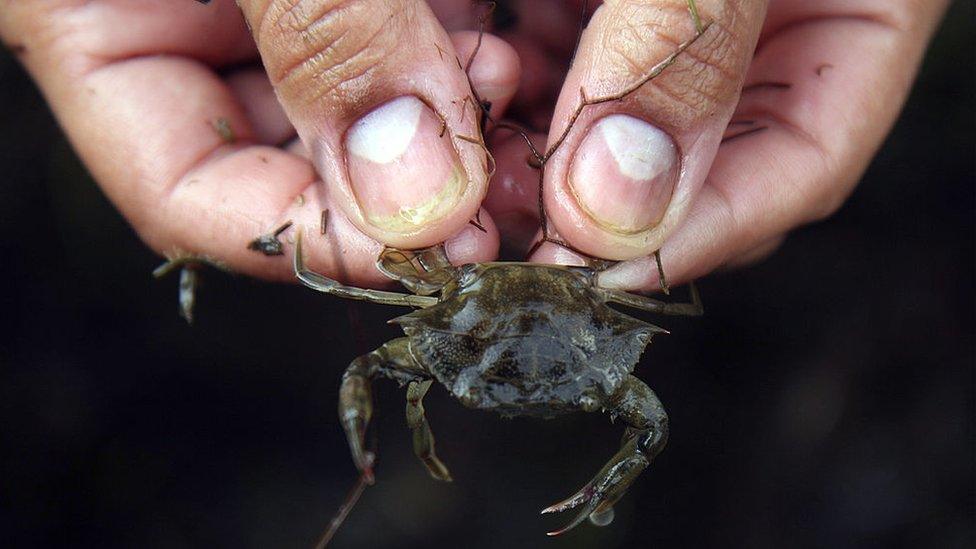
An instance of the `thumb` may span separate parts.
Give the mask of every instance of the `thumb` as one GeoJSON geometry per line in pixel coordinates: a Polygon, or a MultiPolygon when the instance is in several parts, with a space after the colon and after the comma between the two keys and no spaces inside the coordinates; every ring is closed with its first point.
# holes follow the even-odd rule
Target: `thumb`
{"type": "Polygon", "coordinates": [[[549,136],[549,159],[546,164],[544,196],[551,228],[580,251],[606,259],[628,260],[655,252],[684,217],[693,198],[704,181],[736,102],[765,14],[766,0],[625,0],[604,2],[591,19],[559,98],[549,136]]]}
{"type": "Polygon", "coordinates": [[[476,213],[486,188],[486,156],[480,144],[477,107],[472,100],[467,78],[447,34],[423,0],[244,0],[240,2],[278,97],[324,181],[325,190],[360,231],[385,244],[403,248],[415,248],[439,243],[458,232],[476,213]]]}

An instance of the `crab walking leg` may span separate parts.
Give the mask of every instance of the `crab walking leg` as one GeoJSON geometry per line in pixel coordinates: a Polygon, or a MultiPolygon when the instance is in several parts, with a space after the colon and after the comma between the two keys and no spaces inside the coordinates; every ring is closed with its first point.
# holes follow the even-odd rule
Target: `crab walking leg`
{"type": "Polygon", "coordinates": [[[414,363],[409,352],[409,344],[407,338],[399,338],[389,342],[369,353],[356,358],[345,371],[341,382],[338,409],[339,418],[347,438],[355,465],[370,485],[374,482],[372,468],[375,456],[365,449],[365,434],[371,418],[373,408],[372,389],[372,381],[378,374],[403,382],[411,382],[423,379],[421,369],[414,363]]]}
{"type": "Polygon", "coordinates": [[[442,244],[419,251],[406,251],[388,247],[384,249],[376,263],[377,268],[388,277],[397,281],[413,293],[423,296],[428,296],[441,291],[446,284],[454,278],[455,269],[448,259],[442,244]]]}
{"type": "Polygon", "coordinates": [[[293,266],[296,277],[306,286],[315,290],[344,298],[362,300],[382,304],[418,307],[427,307],[437,303],[437,298],[385,291],[366,289],[343,285],[337,281],[305,268],[302,250],[302,234],[299,230],[294,256],[293,266]]]}
{"type": "Polygon", "coordinates": [[[645,296],[626,292],[620,290],[600,288],[598,289],[607,301],[617,303],[638,309],[660,314],[679,316],[702,316],[703,308],[696,285],[692,282],[689,286],[692,301],[688,303],[669,303],[645,296]]]}
{"type": "Polygon", "coordinates": [[[346,434],[354,462],[358,470],[362,473],[368,484],[372,484],[374,480],[372,469],[374,458],[373,454],[365,450],[365,433],[372,414],[372,402],[371,379],[374,374],[370,360],[371,354],[356,358],[343,375],[340,391],[339,404],[339,417],[346,434]]]}
{"type": "Polygon", "coordinates": [[[559,512],[581,507],[575,518],[562,529],[547,533],[551,536],[559,535],[577,526],[588,517],[594,524],[602,526],[613,520],[613,506],[622,496],[638,476],[663,449],[668,439],[668,418],[663,406],[653,391],[645,384],[634,376],[629,376],[610,398],[612,412],[624,420],[628,426],[627,436],[621,448],[593,478],[576,493],[565,500],[543,510],[542,513],[559,512]]]}
{"type": "Polygon", "coordinates": [[[416,382],[410,382],[407,391],[406,416],[408,425],[412,431],[414,452],[435,479],[452,483],[452,478],[449,471],[436,455],[434,447],[435,443],[434,437],[426,417],[423,405],[423,399],[432,384],[432,380],[416,382]]]}

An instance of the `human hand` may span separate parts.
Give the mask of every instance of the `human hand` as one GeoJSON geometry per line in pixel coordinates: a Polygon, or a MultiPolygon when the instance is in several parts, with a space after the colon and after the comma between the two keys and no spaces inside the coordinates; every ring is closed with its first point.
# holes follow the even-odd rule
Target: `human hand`
{"type": "MultiPolygon", "coordinates": [[[[445,240],[455,263],[492,258],[498,241],[490,216],[479,216],[487,233],[468,226],[486,186],[479,152],[458,136],[475,136],[474,105],[463,105],[468,90],[438,23],[418,2],[365,2],[361,13],[275,12],[275,2],[241,2],[250,19],[282,21],[288,24],[257,25],[257,43],[278,85],[278,94],[328,184],[321,186],[261,70],[239,67],[255,60],[256,50],[234,7],[227,1],[204,8],[191,2],[107,1],[92,4],[63,0],[56,2],[19,2],[0,13],[0,34],[21,53],[81,155],[115,203],[152,247],[166,254],[188,253],[216,258],[237,271],[272,278],[291,279],[289,264],[246,251],[245,243],[290,218],[316,232],[322,209],[331,210],[328,236],[308,243],[310,267],[357,284],[374,285],[383,281],[372,265],[382,242],[413,248],[445,240]],[[465,168],[464,188],[439,208],[411,208],[426,184],[429,162],[398,163],[359,192],[355,168],[345,169],[347,129],[381,101],[413,92],[442,114],[456,157],[442,157],[465,168]],[[313,55],[352,31],[354,41],[331,48],[328,67],[313,55]],[[227,144],[210,125],[225,119],[238,140],[227,144]],[[358,202],[371,195],[382,212],[372,222],[358,202]],[[397,227],[381,219],[403,211],[415,214],[397,227]],[[363,43],[361,30],[393,21],[363,43]],[[465,117],[448,115],[459,103],[472,111],[465,117]],[[435,64],[424,39],[437,46],[435,64]],[[309,33],[301,30],[310,21],[321,22],[309,33]],[[376,18],[382,9],[393,18],[376,18]]],[[[628,260],[602,275],[604,285],[653,290],[658,281],[646,255],[662,245],[669,274],[680,280],[769,253],[791,227],[829,214],[843,201],[895,117],[943,3],[878,3],[853,10],[840,2],[816,5],[786,0],[774,1],[764,23],[763,2],[740,0],[723,12],[718,2],[698,2],[701,18],[714,24],[675,64],[623,100],[586,108],[546,167],[546,200],[553,233],[591,255],[628,260]],[[569,186],[570,161],[589,125],[605,115],[627,113],[657,125],[677,144],[671,177],[642,191],[587,177],[569,186]],[[719,148],[710,177],[704,180],[744,77],[747,91],[738,105],[727,144],[719,148]],[[612,213],[614,201],[633,206],[621,224],[595,222],[592,212],[612,213]],[[599,200],[588,213],[573,199],[576,194],[599,200]],[[749,58],[761,25],[760,49],[751,63],[749,58]]],[[[602,7],[584,35],[576,65],[563,86],[549,143],[557,142],[577,104],[581,86],[590,98],[623,90],[672,51],[681,37],[659,34],[656,30],[693,35],[695,28],[682,0],[614,3],[602,7]]],[[[551,103],[539,100],[561,80],[539,46],[569,58],[575,38],[575,7],[535,1],[516,3],[523,19],[546,21],[507,33],[531,69],[518,107],[535,124],[545,123],[551,103]]],[[[487,206],[509,232],[517,230],[511,214],[535,212],[535,176],[527,173],[522,145],[512,138],[497,147],[501,184],[494,185],[487,206]]],[[[518,62],[504,43],[487,36],[470,75],[476,88],[500,116],[518,81],[518,62]]],[[[468,2],[430,2],[449,29],[474,26],[468,2]]],[[[542,261],[573,261],[573,255],[547,244],[533,258],[542,261]]],[[[459,60],[474,50],[475,34],[454,34],[459,60]]],[[[610,154],[589,155],[604,169],[610,154]]]]}
{"type": "MultiPolygon", "coordinates": [[[[206,5],[190,0],[20,0],[4,2],[0,15],[0,35],[33,75],[83,161],[117,207],[151,248],[170,256],[192,255],[210,258],[238,272],[273,279],[294,280],[290,260],[248,251],[247,243],[290,220],[306,228],[305,248],[309,267],[352,283],[373,286],[389,282],[373,267],[383,243],[408,248],[444,242],[454,262],[487,261],[495,256],[499,240],[489,215],[478,216],[485,232],[467,223],[476,216],[487,186],[486,159],[480,145],[464,140],[478,136],[477,107],[470,102],[469,83],[457,60],[466,60],[477,44],[477,33],[444,31],[478,26],[468,1],[366,0],[360,2],[251,0],[215,0],[206,5]],[[319,235],[323,210],[329,210],[327,235],[319,235]]],[[[469,77],[496,113],[503,111],[518,83],[518,62],[510,46],[486,35],[469,77]]]]}
{"type": "MultiPolygon", "coordinates": [[[[947,2],[941,1],[832,1],[774,0],[755,0],[697,0],[701,20],[712,25],[662,73],[620,100],[587,107],[546,164],[544,188],[551,235],[590,255],[624,261],[601,275],[601,285],[651,291],[660,285],[652,252],[661,248],[665,270],[671,282],[696,278],[718,267],[751,262],[773,251],[791,228],[829,216],[845,201],[891,126],[906,97],[926,45],[947,2]],[[617,115],[604,130],[587,139],[587,131],[606,116],[617,115]],[[636,177],[622,176],[625,167],[636,177]],[[610,141],[620,150],[608,151],[610,141]]],[[[588,98],[614,95],[634,84],[697,32],[686,0],[607,1],[596,12],[584,33],[572,68],[563,83],[561,69],[568,64],[577,31],[579,3],[526,0],[515,3],[519,24],[500,35],[514,44],[522,60],[526,80],[511,108],[532,126],[548,127],[552,93],[561,88],[548,134],[531,134],[540,152],[558,143],[580,101],[581,88],[588,98]]],[[[534,205],[525,201],[537,186],[537,175],[525,164],[526,150],[520,137],[509,133],[494,139],[499,170],[486,203],[504,237],[525,238],[525,226],[534,224],[534,205]],[[517,219],[528,220],[519,231],[517,219]]],[[[579,257],[559,246],[544,244],[532,258],[544,262],[579,262],[579,257]]]]}

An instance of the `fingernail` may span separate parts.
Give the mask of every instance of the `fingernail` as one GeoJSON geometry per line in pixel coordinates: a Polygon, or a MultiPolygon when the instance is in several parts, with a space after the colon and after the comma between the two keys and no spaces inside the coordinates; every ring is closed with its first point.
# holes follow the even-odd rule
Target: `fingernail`
{"type": "Polygon", "coordinates": [[[598,223],[614,233],[632,234],[646,230],[658,224],[666,212],[678,176],[679,166],[677,148],[670,136],[647,122],[628,115],[617,114],[605,117],[593,125],[577,150],[569,172],[569,183],[581,207],[598,223]]]}
{"type": "Polygon", "coordinates": [[[425,104],[414,96],[403,96],[385,103],[359,119],[348,131],[345,139],[347,167],[353,192],[367,221],[376,227],[396,232],[409,233],[448,214],[458,202],[465,189],[468,179],[448,132],[443,131],[442,120],[425,104]]]}

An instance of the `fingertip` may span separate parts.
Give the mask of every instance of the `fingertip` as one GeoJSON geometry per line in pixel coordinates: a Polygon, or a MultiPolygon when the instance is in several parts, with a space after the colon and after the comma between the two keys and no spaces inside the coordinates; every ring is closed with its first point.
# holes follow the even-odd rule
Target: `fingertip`
{"type": "Polygon", "coordinates": [[[660,288],[656,262],[652,256],[647,256],[618,263],[612,267],[600,273],[597,278],[597,282],[600,287],[628,291],[650,291],[660,288]]]}
{"type": "Polygon", "coordinates": [[[504,40],[492,34],[482,33],[480,47],[478,43],[479,31],[459,31],[451,34],[451,38],[462,65],[466,64],[473,53],[469,75],[473,90],[483,100],[491,103],[490,114],[496,118],[502,116],[518,88],[521,75],[521,65],[519,57],[514,48],[504,40]]]}
{"type": "Polygon", "coordinates": [[[548,242],[542,243],[529,259],[531,262],[538,263],[558,265],[577,266],[586,266],[587,262],[584,257],[562,246],[548,242]]]}
{"type": "Polygon", "coordinates": [[[186,176],[166,200],[155,205],[150,216],[133,222],[142,237],[151,247],[170,258],[189,257],[211,258],[231,271],[268,280],[294,282],[293,256],[299,229],[303,235],[302,243],[304,262],[307,268],[344,283],[366,287],[388,286],[391,282],[374,266],[383,246],[360,231],[344,214],[305,160],[275,148],[254,146],[208,161],[186,176]],[[281,254],[267,255],[248,246],[255,239],[275,232],[288,223],[292,225],[275,236],[281,243],[281,254]]]}
{"type": "MultiPolygon", "coordinates": [[[[585,257],[564,246],[554,243],[556,242],[546,241],[538,245],[529,257],[528,261],[536,263],[559,265],[578,266],[587,266],[588,262],[585,257]]],[[[541,229],[540,229],[533,240],[533,244],[538,243],[543,237],[541,229]]],[[[558,235],[550,234],[550,238],[557,240],[559,239],[558,235]]]]}
{"type": "Polygon", "coordinates": [[[247,118],[251,123],[257,143],[276,146],[295,136],[296,132],[276,97],[272,86],[265,72],[257,67],[250,67],[230,73],[225,80],[227,85],[241,106],[247,118]]]}
{"type": "Polygon", "coordinates": [[[485,210],[480,210],[479,215],[469,223],[456,234],[444,241],[443,245],[446,253],[451,262],[456,265],[471,263],[478,263],[491,261],[497,258],[499,245],[499,235],[498,230],[491,216],[485,210]]]}
{"type": "MultiPolygon", "coordinates": [[[[679,226],[659,250],[661,265],[670,286],[678,286],[707,274],[731,256],[742,233],[728,216],[728,209],[721,196],[709,186],[705,186],[684,223],[679,226]]],[[[657,260],[652,253],[629,260],[620,262],[598,275],[598,283],[601,287],[640,292],[657,292],[661,289],[657,260]]]]}

